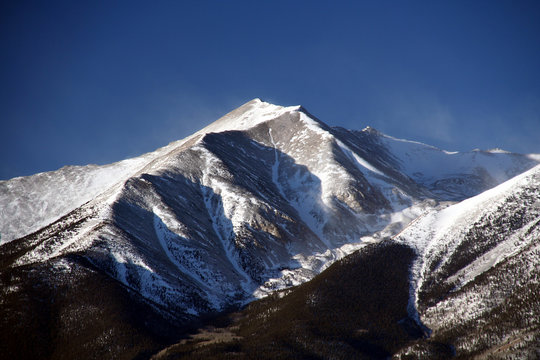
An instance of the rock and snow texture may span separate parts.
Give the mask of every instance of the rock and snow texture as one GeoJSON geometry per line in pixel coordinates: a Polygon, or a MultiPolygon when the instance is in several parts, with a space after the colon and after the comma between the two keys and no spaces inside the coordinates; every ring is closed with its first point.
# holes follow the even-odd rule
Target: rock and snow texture
{"type": "Polygon", "coordinates": [[[540,322],[540,165],[496,187],[456,204],[440,210],[430,210],[397,236],[395,240],[413,247],[419,255],[412,270],[412,299],[423,323],[435,332],[439,339],[453,344],[458,354],[478,354],[494,356],[502,349],[505,357],[509,354],[515,358],[528,358],[534,355],[528,352],[539,340],[540,322]]]}
{"type": "Polygon", "coordinates": [[[531,235],[538,225],[540,214],[540,165],[532,169],[516,177],[478,195],[440,210],[433,209],[423,215],[399,234],[395,239],[414,247],[419,255],[418,266],[414,269],[413,278],[419,280],[418,291],[426,279],[442,271],[448,276],[447,282],[452,283],[455,289],[461,288],[478,276],[507,258],[515,255],[538,239],[531,235]],[[463,258],[463,249],[472,260],[464,263],[464,267],[452,264],[455,257],[463,258]],[[482,239],[478,242],[477,233],[482,239]]]}
{"type": "MultiPolygon", "coordinates": [[[[106,166],[77,167],[0,182],[0,230],[5,248],[11,241],[24,250],[13,266],[35,263],[76,253],[142,296],[171,312],[195,315],[223,309],[311,279],[334,261],[370,242],[393,236],[419,216],[429,217],[429,210],[446,203],[475,195],[534,166],[538,159],[530,156],[497,152],[450,153],[424,144],[392,138],[369,128],[357,132],[329,127],[298,106],[280,107],[256,99],[244,105],[191,136],[143,156],[106,166]]],[[[418,249],[429,252],[429,245],[416,241],[418,249]]],[[[456,274],[465,284],[468,276],[456,274]]]]}

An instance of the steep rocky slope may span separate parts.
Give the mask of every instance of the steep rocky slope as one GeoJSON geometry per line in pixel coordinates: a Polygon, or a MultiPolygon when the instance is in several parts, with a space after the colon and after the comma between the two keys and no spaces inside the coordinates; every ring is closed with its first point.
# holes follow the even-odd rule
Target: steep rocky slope
{"type": "Polygon", "coordinates": [[[462,358],[536,358],[540,347],[540,166],[537,167],[484,193],[438,212],[428,213],[400,234],[396,239],[415,248],[420,256],[413,267],[413,296],[422,322],[433,331],[433,338],[453,344],[457,355],[462,358]]]}

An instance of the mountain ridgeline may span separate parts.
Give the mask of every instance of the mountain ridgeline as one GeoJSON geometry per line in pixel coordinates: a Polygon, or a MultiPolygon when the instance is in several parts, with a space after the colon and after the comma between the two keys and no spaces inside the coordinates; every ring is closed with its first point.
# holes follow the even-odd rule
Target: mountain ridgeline
{"type": "Polygon", "coordinates": [[[19,358],[207,358],[214,357],[263,358],[255,353],[263,348],[267,357],[342,358],[513,356],[532,356],[538,344],[539,290],[540,156],[493,151],[450,152],[417,142],[393,138],[368,127],[360,131],[329,127],[299,106],[281,107],[254,99],[189,137],[139,157],[104,166],[65,167],[59,170],[0,182],[0,284],[0,352],[19,358]],[[163,349],[205,324],[212,324],[211,339],[223,334],[220,341],[201,340],[196,336],[163,349]]]}

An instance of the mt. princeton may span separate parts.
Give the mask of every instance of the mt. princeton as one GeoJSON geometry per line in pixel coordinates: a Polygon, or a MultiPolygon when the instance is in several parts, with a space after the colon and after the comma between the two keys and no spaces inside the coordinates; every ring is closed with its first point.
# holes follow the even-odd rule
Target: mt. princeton
{"type": "MultiPolygon", "coordinates": [[[[508,340],[506,336],[484,346],[470,339],[450,334],[458,326],[473,326],[473,321],[481,321],[488,333],[490,322],[481,317],[503,303],[506,295],[485,295],[490,288],[489,276],[503,276],[502,265],[515,270],[519,289],[538,285],[538,266],[540,205],[539,194],[540,155],[523,155],[500,151],[447,152],[425,144],[393,138],[368,127],[360,131],[329,127],[300,107],[281,107],[254,99],[193,135],[139,157],[103,166],[70,166],[54,171],[0,182],[0,319],[0,352],[22,358],[147,358],[173,341],[191,325],[216,314],[236,310],[255,300],[268,297],[281,302],[296,294],[288,288],[307,282],[353,253],[375,248],[384,255],[385,247],[402,246],[413,254],[402,273],[410,290],[406,295],[406,315],[415,331],[441,339],[453,353],[473,349],[478,356],[508,340]],[[516,260],[516,253],[525,256],[524,267],[516,260]],[[459,321],[448,315],[464,312],[459,321]],[[479,299],[476,303],[466,304],[470,298],[479,299]]],[[[368,357],[409,355],[436,350],[411,342],[399,347],[361,351],[368,357]]],[[[522,340],[538,330],[538,324],[529,324],[512,332],[522,340]]],[[[538,311],[537,298],[533,301],[532,315],[538,311]]],[[[333,355],[314,351],[314,355],[326,357],[333,355]]]]}

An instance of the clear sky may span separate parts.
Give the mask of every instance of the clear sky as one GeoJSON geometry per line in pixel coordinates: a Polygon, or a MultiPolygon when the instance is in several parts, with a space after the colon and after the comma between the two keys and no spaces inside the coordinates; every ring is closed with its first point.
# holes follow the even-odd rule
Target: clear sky
{"type": "Polygon", "coordinates": [[[403,1],[223,1],[45,1],[5,0],[0,3],[0,180],[55,169],[65,165],[104,164],[145,153],[192,133],[254,97],[285,106],[301,104],[328,125],[359,129],[369,125],[392,136],[425,142],[445,149],[464,151],[497,147],[516,152],[540,153],[540,1],[403,1]]]}

